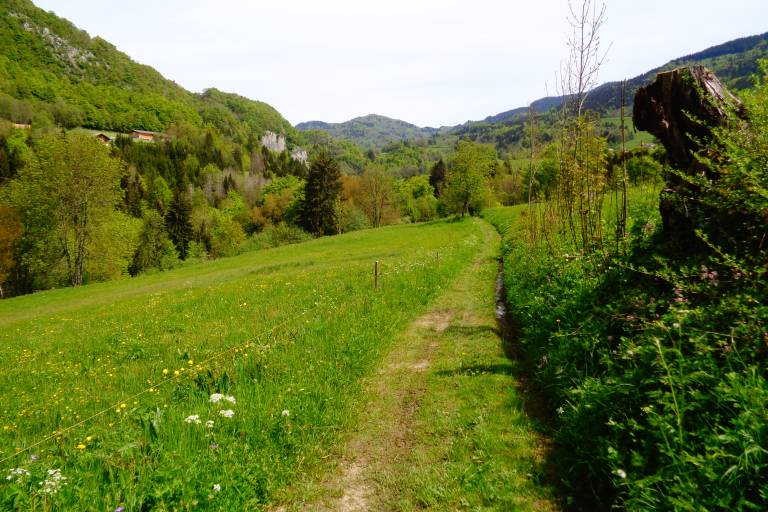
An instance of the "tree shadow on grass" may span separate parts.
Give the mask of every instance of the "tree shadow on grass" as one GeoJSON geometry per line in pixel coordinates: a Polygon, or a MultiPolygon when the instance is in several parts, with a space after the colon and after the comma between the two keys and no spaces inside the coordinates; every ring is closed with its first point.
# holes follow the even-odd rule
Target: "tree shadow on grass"
{"type": "Polygon", "coordinates": [[[487,335],[488,333],[492,333],[497,336],[499,336],[501,332],[497,328],[490,326],[473,326],[451,325],[445,330],[445,334],[452,335],[463,338],[469,338],[487,335]]]}
{"type": "MultiPolygon", "coordinates": [[[[490,343],[493,338],[500,341],[506,360],[500,359],[490,363],[479,362],[436,371],[435,375],[448,378],[455,377],[479,377],[494,375],[509,377],[510,384],[515,388],[516,393],[510,393],[503,407],[511,411],[521,411],[509,415],[509,426],[529,428],[536,433],[541,441],[540,448],[541,460],[534,463],[531,478],[539,485],[547,486],[556,494],[559,487],[558,470],[552,458],[552,435],[554,423],[554,417],[542,395],[532,384],[532,380],[526,368],[519,341],[519,330],[507,314],[505,318],[497,318],[497,326],[471,326],[451,325],[445,333],[458,338],[486,338],[490,343]]],[[[556,502],[562,502],[562,499],[555,497],[556,502]]]]}
{"type": "Polygon", "coordinates": [[[515,370],[512,364],[508,363],[504,363],[500,364],[486,364],[463,366],[449,370],[444,370],[436,372],[437,375],[443,377],[466,376],[476,376],[489,374],[500,375],[505,375],[509,376],[514,375],[515,370]]]}

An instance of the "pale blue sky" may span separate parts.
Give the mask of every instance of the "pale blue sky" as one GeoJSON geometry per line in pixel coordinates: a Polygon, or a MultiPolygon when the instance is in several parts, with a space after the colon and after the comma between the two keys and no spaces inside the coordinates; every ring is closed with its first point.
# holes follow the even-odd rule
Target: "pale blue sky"
{"type": "MultiPolygon", "coordinates": [[[[196,93],[210,86],[270,103],[293,123],[310,120],[338,122],[369,113],[378,113],[424,126],[454,125],[524,105],[554,90],[555,74],[567,53],[567,0],[274,0],[270,2],[250,0],[119,0],[34,0],[38,6],[63,16],[91,34],[105,38],[137,61],[147,64],[196,93]]],[[[632,77],[675,58],[739,37],[768,32],[768,0],[607,0],[608,20],[603,33],[604,43],[613,45],[600,76],[600,82],[632,77]]]]}

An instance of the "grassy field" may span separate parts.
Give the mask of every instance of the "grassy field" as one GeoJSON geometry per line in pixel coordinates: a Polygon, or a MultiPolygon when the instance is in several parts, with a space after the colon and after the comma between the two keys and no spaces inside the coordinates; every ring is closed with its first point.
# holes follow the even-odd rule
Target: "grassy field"
{"type": "Polygon", "coordinates": [[[479,220],[390,227],[308,242],[129,280],[46,292],[0,302],[0,381],[4,390],[0,454],[5,478],[0,485],[0,508],[7,510],[115,510],[260,509],[300,473],[312,472],[363,407],[360,380],[375,367],[393,339],[473,258],[481,246],[479,220]],[[373,261],[381,262],[381,289],[373,291],[373,261]]]}
{"type": "Polygon", "coordinates": [[[499,235],[486,223],[482,230],[483,246],[474,259],[432,305],[398,336],[375,372],[363,380],[367,405],[336,456],[329,458],[329,470],[318,480],[301,479],[287,496],[280,511],[373,511],[458,510],[549,511],[557,509],[551,490],[545,484],[543,464],[547,442],[526,413],[526,396],[520,392],[515,362],[507,358],[495,316],[495,283],[498,270],[499,235]]]}

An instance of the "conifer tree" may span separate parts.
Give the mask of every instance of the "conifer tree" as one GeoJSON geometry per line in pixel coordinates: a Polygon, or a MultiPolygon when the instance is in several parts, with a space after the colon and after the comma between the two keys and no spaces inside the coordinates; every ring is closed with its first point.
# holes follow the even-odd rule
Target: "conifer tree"
{"type": "Polygon", "coordinates": [[[338,232],[337,206],[339,201],[342,188],[340,179],[341,175],[338,163],[323,149],[311,162],[305,189],[305,196],[301,206],[301,224],[304,229],[314,234],[321,235],[330,235],[338,232]]]}
{"type": "Polygon", "coordinates": [[[191,214],[192,208],[190,202],[185,193],[177,190],[173,201],[170,206],[165,218],[165,224],[167,232],[175,246],[181,259],[186,259],[189,244],[193,237],[193,227],[191,221],[191,214]]]}
{"type": "Polygon", "coordinates": [[[447,176],[447,169],[442,157],[431,169],[429,179],[429,183],[434,190],[434,196],[439,199],[446,184],[447,176]]]}

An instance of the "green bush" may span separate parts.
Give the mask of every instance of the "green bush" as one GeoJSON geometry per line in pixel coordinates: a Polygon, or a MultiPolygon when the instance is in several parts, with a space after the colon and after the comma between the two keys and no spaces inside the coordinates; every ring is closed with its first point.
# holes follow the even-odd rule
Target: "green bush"
{"type": "Polygon", "coordinates": [[[242,253],[287,245],[304,242],[313,239],[312,235],[304,231],[297,227],[284,224],[274,226],[270,225],[262,231],[251,235],[240,247],[240,252],[242,253]]]}
{"type": "Polygon", "coordinates": [[[634,222],[629,252],[612,258],[567,254],[567,246],[530,244],[525,229],[516,229],[511,208],[486,215],[505,235],[505,280],[510,308],[520,325],[520,344],[525,364],[553,416],[555,448],[552,456],[571,510],[671,510],[764,510],[768,509],[768,313],[768,248],[763,242],[768,224],[768,82],[764,81],[744,99],[749,123],[737,120],[717,133],[707,161],[715,177],[705,182],[694,178],[700,215],[695,216],[699,245],[684,247],[653,226],[659,226],[658,218],[645,223],[634,222]]]}

